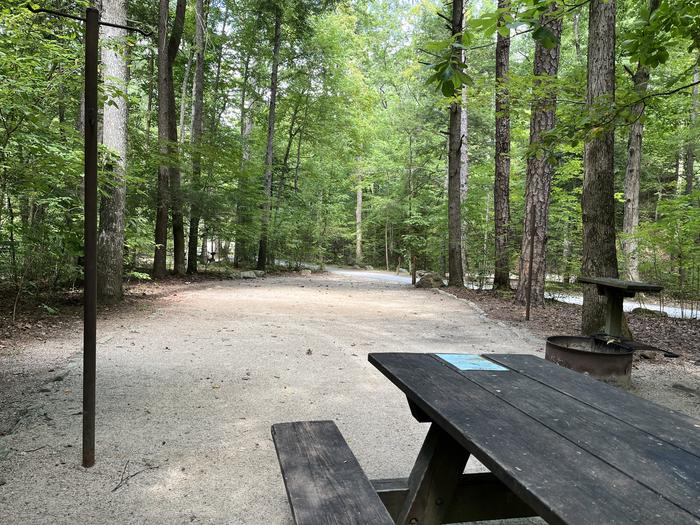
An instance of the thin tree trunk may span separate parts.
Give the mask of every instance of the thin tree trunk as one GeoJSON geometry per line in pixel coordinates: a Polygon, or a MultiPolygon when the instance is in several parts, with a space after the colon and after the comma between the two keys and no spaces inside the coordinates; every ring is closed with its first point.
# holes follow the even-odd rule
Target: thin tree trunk
{"type": "MultiPolygon", "coordinates": [[[[635,281],[639,280],[636,231],[639,221],[639,199],[642,157],[642,143],[643,139],[645,103],[638,103],[631,108],[634,121],[631,125],[628,142],[628,153],[626,170],[624,182],[624,207],[623,230],[625,236],[621,244],[627,268],[628,279],[635,281]]],[[[642,97],[646,94],[649,78],[649,70],[644,66],[638,63],[637,70],[633,76],[634,87],[637,96],[642,97]]],[[[650,0],[649,5],[650,12],[654,12],[658,7],[661,0],[650,0]]]]}
{"type": "MultiPolygon", "coordinates": [[[[685,194],[692,194],[694,185],[694,166],[696,155],[696,145],[694,140],[690,140],[687,145],[684,166],[685,188],[685,194]]],[[[700,80],[699,67],[698,61],[695,62],[693,79],[696,84],[693,88],[692,95],[692,106],[690,118],[691,130],[695,130],[697,125],[698,105],[698,86],[697,82],[700,80]]]]}
{"type": "Polygon", "coordinates": [[[249,52],[245,58],[241,91],[240,112],[240,132],[242,151],[240,166],[241,178],[236,207],[237,226],[234,262],[235,266],[240,266],[249,263],[253,257],[249,230],[252,223],[251,182],[248,167],[251,155],[250,138],[253,128],[252,105],[249,109],[246,105],[251,66],[251,55],[249,52]]]}
{"type": "Polygon", "coordinates": [[[273,161],[274,153],[273,149],[274,141],[276,110],[276,101],[278,85],[278,73],[281,36],[281,28],[282,8],[278,6],[275,10],[275,21],[273,43],[273,55],[271,72],[270,95],[265,163],[264,186],[264,198],[261,222],[261,232],[258,255],[257,268],[261,270],[265,269],[267,261],[267,250],[271,204],[273,161]]]}
{"type": "Polygon", "coordinates": [[[388,229],[388,221],[385,221],[384,241],[385,245],[385,265],[386,271],[389,271],[389,250],[388,229]]]}
{"type": "Polygon", "coordinates": [[[154,81],[153,83],[155,65],[155,61],[152,48],[151,48],[149,57],[148,88],[148,96],[146,114],[146,121],[145,138],[146,150],[148,150],[150,146],[152,118],[152,109],[154,94],[154,81]]]}
{"type": "Polygon", "coordinates": [[[195,33],[196,61],[193,88],[193,106],[191,136],[192,150],[192,184],[194,191],[190,207],[190,215],[188,245],[187,274],[196,273],[198,269],[197,248],[199,238],[200,206],[201,195],[199,194],[201,181],[201,142],[203,118],[204,68],[205,51],[204,47],[205,19],[203,0],[195,0],[195,19],[196,29],[195,33]]]}
{"type": "Polygon", "coordinates": [[[208,245],[207,230],[205,225],[203,229],[200,258],[200,262],[206,266],[208,259],[207,247],[208,245]]]}
{"type": "Polygon", "coordinates": [[[363,260],[362,233],[362,216],[363,198],[362,175],[358,174],[358,178],[356,192],[355,228],[356,232],[356,246],[355,263],[359,265],[363,260]]]}
{"type": "MultiPolygon", "coordinates": [[[[181,89],[180,109],[179,120],[179,141],[182,145],[185,141],[185,117],[187,113],[186,109],[187,103],[187,96],[192,64],[196,54],[190,45],[190,51],[187,55],[187,61],[185,67],[181,89]]],[[[194,100],[193,103],[193,112],[194,110],[194,100]]],[[[193,91],[194,89],[194,82],[193,84],[193,91]]]]}
{"type": "MultiPolygon", "coordinates": [[[[496,113],[495,134],[495,168],[494,191],[495,266],[493,287],[497,289],[510,289],[510,258],[509,247],[510,213],[509,181],[510,177],[510,114],[509,91],[507,86],[509,69],[510,36],[503,36],[498,32],[496,47],[496,86],[495,109],[496,113]]],[[[509,0],[499,0],[498,9],[505,9],[509,4],[509,0]]]]}
{"type": "Polygon", "coordinates": [[[550,30],[557,40],[557,44],[548,50],[540,41],[536,41],[534,69],[536,95],[532,105],[530,127],[530,151],[527,161],[527,167],[524,224],[521,250],[519,280],[517,299],[522,305],[526,302],[529,288],[532,305],[543,305],[546,270],[546,253],[550,191],[553,169],[550,156],[544,144],[545,135],[554,128],[556,121],[556,87],[551,85],[558,73],[560,50],[559,40],[562,32],[562,19],[556,13],[557,5],[551,3],[549,13],[542,16],[541,23],[550,30]],[[533,282],[529,282],[530,274],[533,282]]]}
{"type": "MultiPolygon", "coordinates": [[[[449,284],[453,286],[463,287],[464,283],[462,260],[462,240],[460,174],[460,151],[462,143],[461,122],[461,105],[454,101],[450,106],[449,111],[448,174],[448,250],[449,284]]],[[[452,35],[462,32],[463,18],[463,0],[452,0],[452,35]]],[[[453,49],[458,61],[461,56],[461,50],[453,49]]]]}
{"type": "MultiPolygon", "coordinates": [[[[179,170],[173,167],[177,141],[175,101],[172,68],[182,35],[186,0],[177,0],[175,17],[171,34],[168,39],[169,0],[160,0],[159,9],[158,64],[158,121],[159,153],[167,160],[159,166],[156,196],[156,206],[155,247],[153,274],[154,278],[163,278],[166,273],[168,210],[171,199],[171,187],[179,191],[179,170]],[[171,186],[171,181],[174,177],[176,183],[171,186]]],[[[182,243],[184,235],[174,234],[174,238],[182,243]]],[[[184,252],[184,244],[180,248],[184,252]]],[[[180,228],[182,227],[180,214],[180,228]]]]}
{"type": "MultiPolygon", "coordinates": [[[[588,140],[584,148],[584,175],[582,199],[583,227],[582,274],[591,277],[618,277],[615,231],[614,172],[614,129],[606,128],[588,140]]],[[[587,105],[595,120],[601,117],[594,114],[602,107],[609,107],[614,104],[615,90],[615,32],[616,0],[592,0],[589,6],[588,71],[587,105]]],[[[598,295],[595,285],[584,285],[582,320],[582,334],[596,333],[604,325],[605,313],[605,303],[598,295]]]]}
{"type": "MultiPolygon", "coordinates": [[[[125,217],[127,134],[127,102],[125,97],[117,96],[105,102],[103,108],[103,143],[110,152],[110,160],[107,164],[111,177],[110,184],[105,185],[101,199],[99,214],[99,227],[97,243],[97,292],[99,301],[109,304],[120,299],[122,295],[122,283],[125,217]]],[[[110,87],[126,92],[128,70],[124,51],[126,30],[101,25],[103,44],[101,48],[101,56],[106,92],[111,92],[110,87]]],[[[112,0],[103,4],[103,21],[126,26],[127,14],[126,0],[112,0]]]]}
{"type": "MultiPolygon", "coordinates": [[[[460,208],[467,202],[469,171],[469,147],[468,143],[469,133],[468,104],[468,93],[467,86],[463,86],[461,94],[461,105],[460,124],[461,132],[460,155],[460,208]]],[[[466,229],[466,219],[463,217],[461,228],[461,258],[463,279],[467,274],[468,268],[466,229]]],[[[463,31],[467,30],[467,20],[463,15],[462,26],[463,31]]],[[[462,50],[462,60],[466,67],[467,56],[466,55],[466,50],[462,50]]]]}

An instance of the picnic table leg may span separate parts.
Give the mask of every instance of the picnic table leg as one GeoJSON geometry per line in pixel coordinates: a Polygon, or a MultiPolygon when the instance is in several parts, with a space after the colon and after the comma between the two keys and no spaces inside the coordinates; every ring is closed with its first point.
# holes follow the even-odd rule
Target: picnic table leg
{"type": "Polygon", "coordinates": [[[614,290],[606,289],[607,305],[606,330],[606,334],[617,337],[622,337],[622,327],[623,305],[624,298],[623,294],[617,293],[614,290]]]}
{"type": "Polygon", "coordinates": [[[396,525],[435,525],[442,524],[469,456],[468,452],[436,424],[432,424],[420,451],[408,481],[408,493],[396,525]]]}

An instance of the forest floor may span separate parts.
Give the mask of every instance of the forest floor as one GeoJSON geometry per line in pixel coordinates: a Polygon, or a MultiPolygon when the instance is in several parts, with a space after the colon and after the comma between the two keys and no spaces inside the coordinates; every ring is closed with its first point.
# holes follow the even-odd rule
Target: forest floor
{"type": "MultiPolygon", "coordinates": [[[[551,300],[546,301],[544,307],[532,309],[530,322],[524,320],[524,307],[514,302],[513,295],[487,290],[483,291],[450,287],[448,292],[477,304],[492,319],[503,321],[520,328],[526,328],[535,334],[545,338],[554,335],[576,335],[580,333],[582,306],[551,300]]],[[[677,353],[683,357],[682,361],[691,361],[700,370],[700,319],[683,319],[664,316],[653,313],[627,313],[625,315],[635,340],[669,351],[677,353]]],[[[648,354],[653,360],[655,355],[648,354]]]]}
{"type": "MultiPolygon", "coordinates": [[[[0,339],[0,503],[3,524],[132,523],[289,524],[291,518],[270,433],[271,423],[304,419],[335,419],[370,478],[406,477],[427,429],[411,417],[402,394],[366,361],[368,352],[397,351],[543,354],[541,334],[487,312],[484,303],[457,299],[437,290],[416,290],[405,284],[345,272],[310,275],[270,276],[261,279],[152,283],[131,287],[124,304],[100,310],[98,322],[97,464],[89,469],[80,468],[82,332],[77,308],[66,307],[46,321],[26,317],[27,327],[0,339]]],[[[673,361],[660,359],[636,364],[633,391],[643,396],[692,415],[700,416],[700,402],[692,390],[698,383],[698,369],[690,358],[673,361]],[[688,385],[689,391],[678,390],[673,384],[688,385]]]]}

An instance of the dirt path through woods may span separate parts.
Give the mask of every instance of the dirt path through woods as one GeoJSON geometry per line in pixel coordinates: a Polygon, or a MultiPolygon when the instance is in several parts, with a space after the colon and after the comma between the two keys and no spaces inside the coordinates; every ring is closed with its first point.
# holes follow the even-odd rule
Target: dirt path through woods
{"type": "MultiPolygon", "coordinates": [[[[304,419],[335,419],[370,478],[407,477],[427,427],[412,420],[402,394],[366,362],[370,351],[459,352],[502,352],[543,354],[541,340],[528,332],[491,320],[468,303],[434,291],[416,291],[405,285],[345,275],[330,274],[194,284],[176,294],[136,307],[106,312],[98,323],[97,464],[87,471],[80,466],[81,405],[80,331],[0,350],[3,403],[0,420],[0,505],[3,524],[134,523],[289,524],[291,519],[269,429],[273,422],[304,419]]],[[[694,415],[700,412],[690,395],[685,402],[648,387],[641,393],[694,415]]],[[[653,387],[653,372],[639,375],[653,387]]]]}

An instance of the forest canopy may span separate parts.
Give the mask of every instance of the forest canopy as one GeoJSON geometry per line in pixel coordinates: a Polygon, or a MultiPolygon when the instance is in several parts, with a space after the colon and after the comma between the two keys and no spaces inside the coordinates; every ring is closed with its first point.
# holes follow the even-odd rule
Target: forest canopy
{"type": "MultiPolygon", "coordinates": [[[[101,28],[98,281],[99,297],[108,303],[121,297],[123,278],[195,273],[210,265],[260,269],[305,263],[422,269],[450,275],[450,283],[465,281],[517,289],[516,300],[524,300],[523,284],[531,277],[535,304],[543,303],[545,286],[568,286],[581,271],[661,283],[678,299],[697,300],[700,295],[700,191],[697,172],[700,0],[585,0],[569,3],[546,0],[476,0],[450,3],[404,0],[96,0],[103,21],[142,28],[146,35],[107,26],[101,28]]],[[[88,2],[3,0],[0,10],[0,284],[20,294],[81,286],[83,248],[83,26],[78,21],[30,11],[38,6],[81,16],[88,2]]]]}

